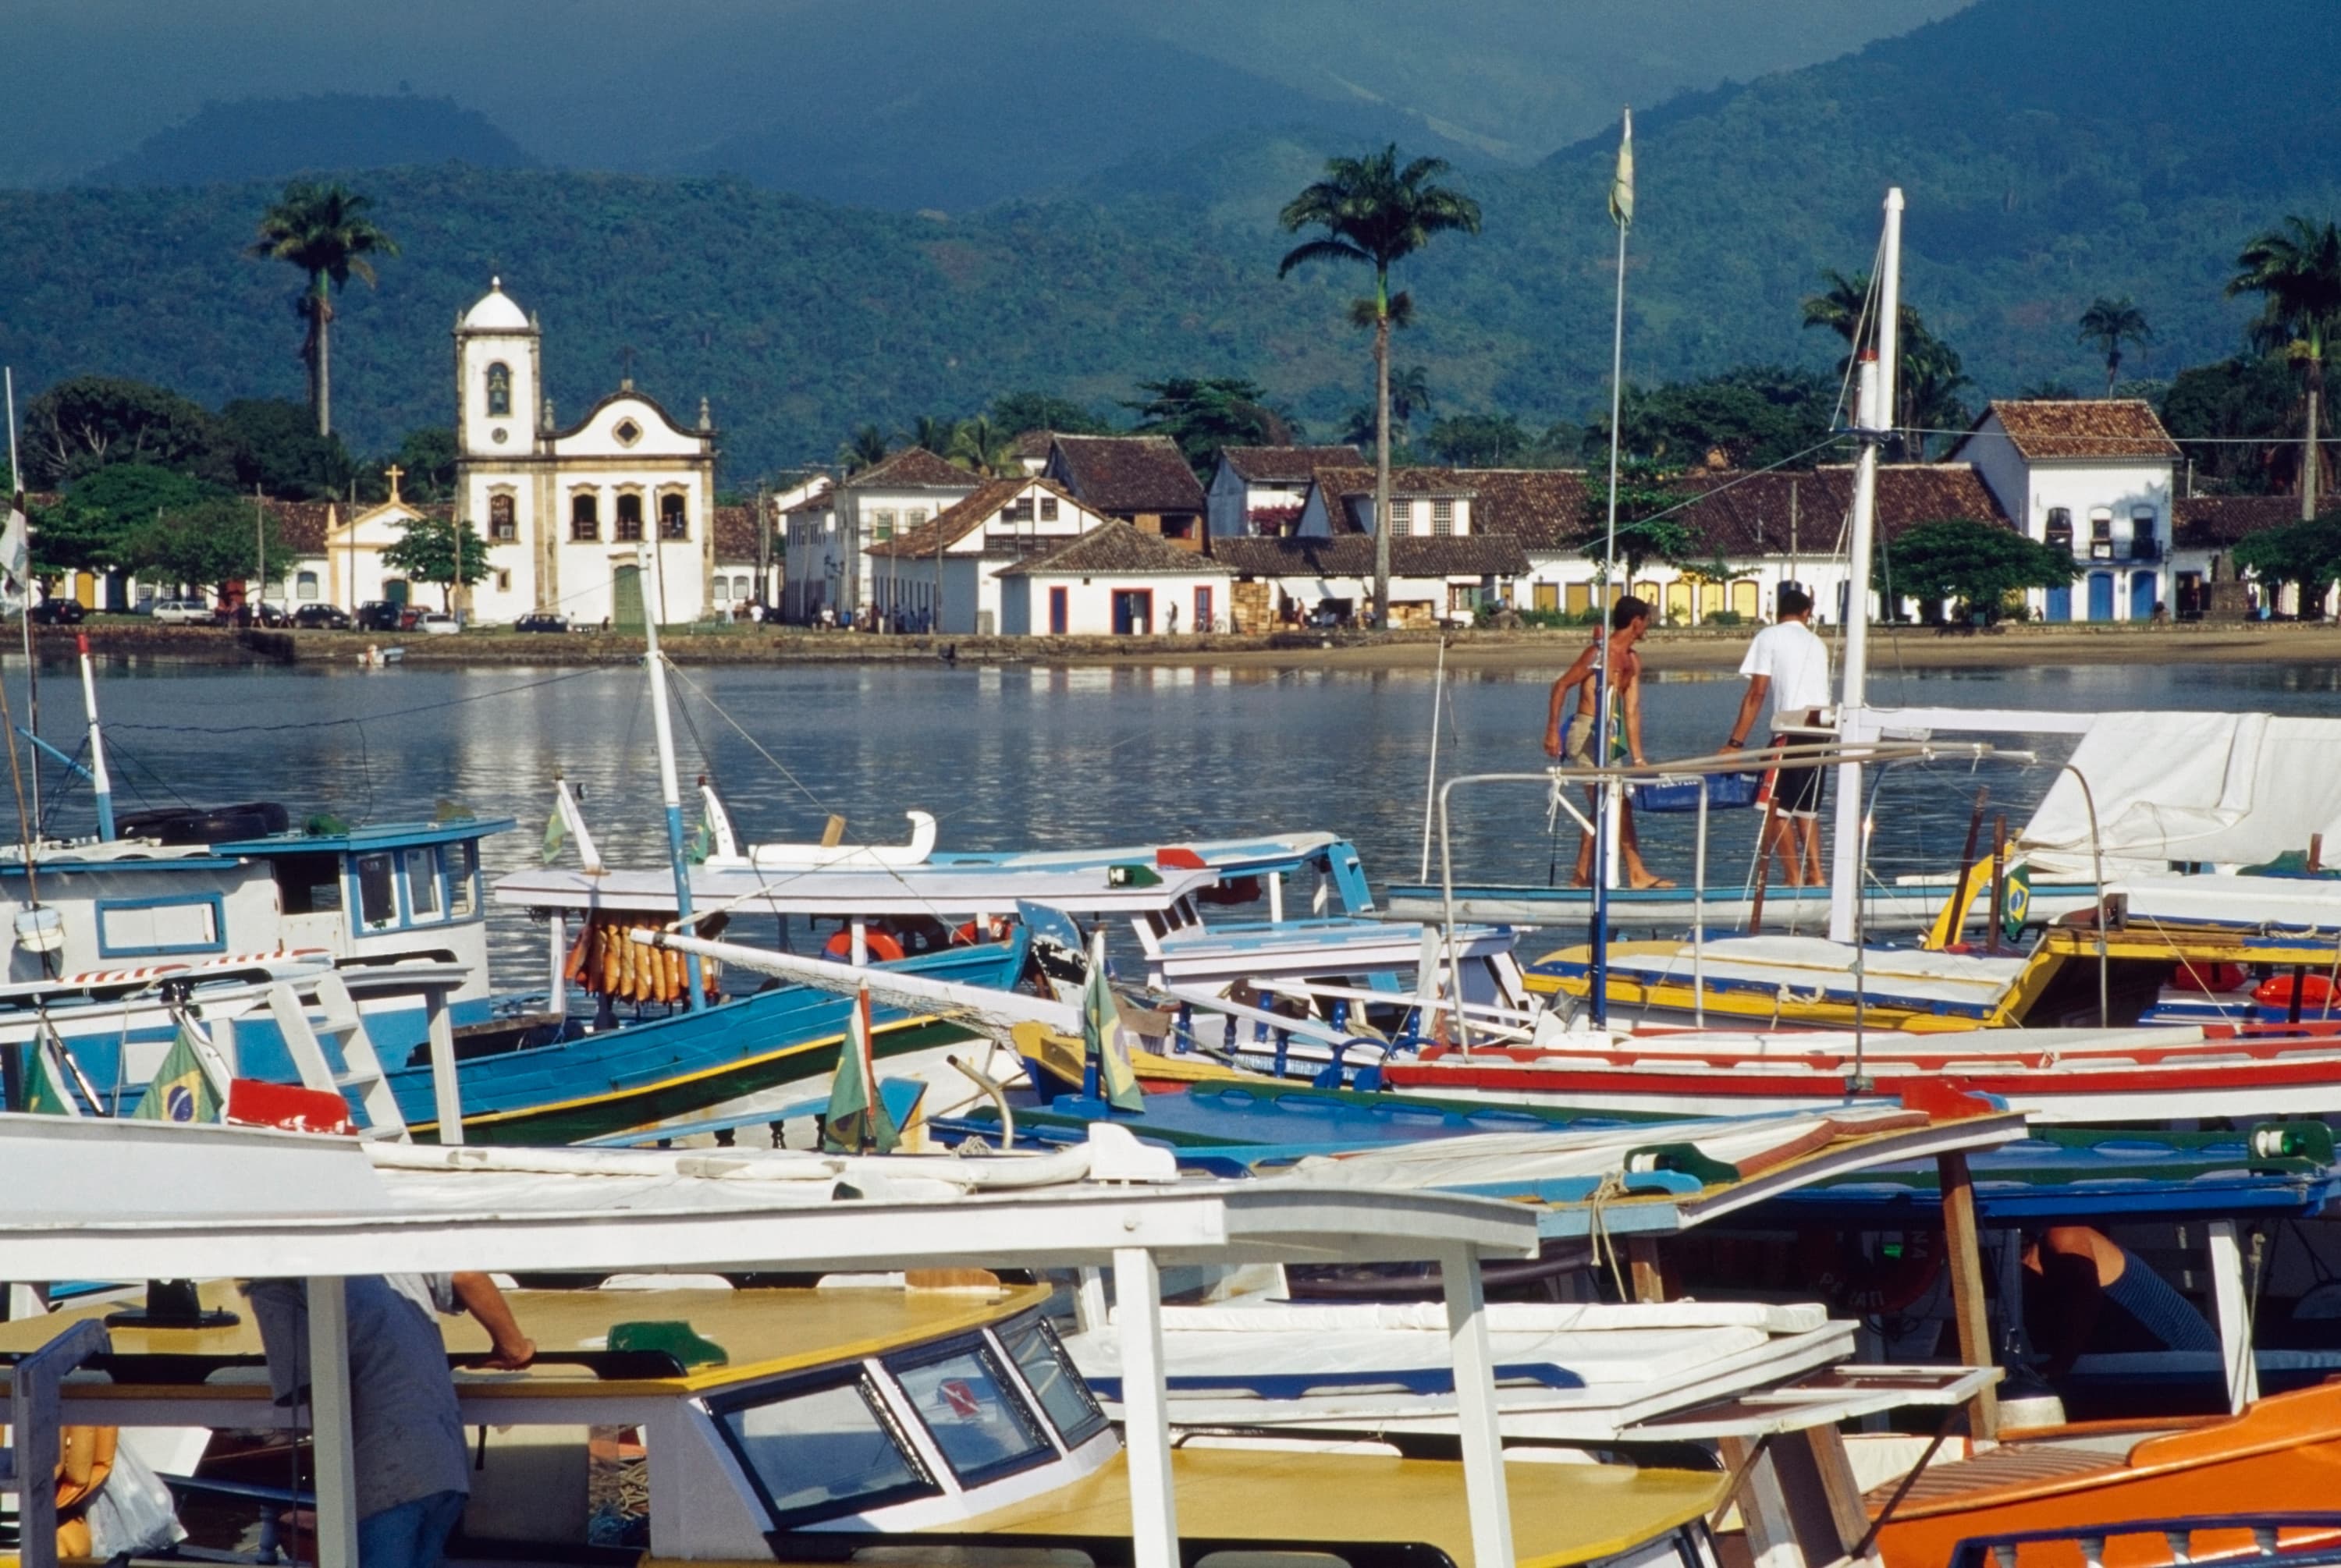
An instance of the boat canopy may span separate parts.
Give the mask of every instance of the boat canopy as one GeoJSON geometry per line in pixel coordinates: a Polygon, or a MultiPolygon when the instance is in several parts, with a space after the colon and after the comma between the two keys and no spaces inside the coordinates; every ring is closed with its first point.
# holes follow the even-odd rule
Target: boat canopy
{"type": "MultiPolygon", "coordinates": [[[[723,912],[814,917],[928,918],[954,922],[975,917],[1014,917],[1023,902],[1080,914],[1135,915],[1169,908],[1219,881],[1217,871],[1144,868],[1146,876],[1121,877],[1109,865],[1082,869],[1005,870],[919,868],[823,869],[774,874],[752,870],[699,868],[692,875],[693,908],[700,917],[723,912]]],[[[492,890],[498,904],[532,909],[651,914],[673,911],[674,880],[665,871],[581,871],[545,869],[519,872],[498,880],[492,890]]]]}

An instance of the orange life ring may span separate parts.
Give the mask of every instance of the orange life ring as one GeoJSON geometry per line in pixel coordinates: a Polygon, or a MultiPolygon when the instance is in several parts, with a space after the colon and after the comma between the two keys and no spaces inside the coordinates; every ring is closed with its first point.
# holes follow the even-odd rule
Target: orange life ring
{"type": "MultiPolygon", "coordinates": [[[[903,948],[892,936],[882,930],[871,929],[865,933],[864,946],[871,958],[884,961],[901,960],[904,956],[903,948]]],[[[852,940],[850,928],[838,931],[824,945],[824,954],[831,958],[851,960],[852,940]]]]}

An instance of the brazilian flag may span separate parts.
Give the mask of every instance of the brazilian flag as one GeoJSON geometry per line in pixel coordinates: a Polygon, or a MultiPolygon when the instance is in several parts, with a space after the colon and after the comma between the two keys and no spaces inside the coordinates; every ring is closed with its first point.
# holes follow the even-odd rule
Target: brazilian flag
{"type": "Polygon", "coordinates": [[[177,1038],[157,1070],[132,1117],[178,1123],[210,1123],[218,1120],[221,1106],[186,1027],[183,1024],[177,1038]]]}
{"type": "Polygon", "coordinates": [[[2031,881],[2028,868],[2019,865],[2007,874],[2003,884],[2002,927],[2005,938],[2012,942],[2019,937],[2027,918],[2031,894],[2031,881]]]}
{"type": "Polygon", "coordinates": [[[857,993],[852,1007],[847,1035],[842,1047],[824,1121],[824,1146],[849,1154],[893,1152],[900,1140],[900,1131],[894,1126],[875,1081],[873,1039],[867,990],[857,993]]]}
{"type": "Polygon", "coordinates": [[[1120,1037],[1121,1016],[1108,980],[1102,936],[1093,939],[1088,975],[1083,990],[1081,1007],[1085,1057],[1099,1063],[1101,1085],[1107,1103],[1113,1108],[1134,1113],[1144,1109],[1144,1097],[1120,1037]]]}

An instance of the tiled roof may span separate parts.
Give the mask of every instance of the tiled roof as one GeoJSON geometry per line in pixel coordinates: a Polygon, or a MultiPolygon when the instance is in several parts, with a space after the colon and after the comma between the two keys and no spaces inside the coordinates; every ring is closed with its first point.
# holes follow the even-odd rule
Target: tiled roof
{"type": "Polygon", "coordinates": [[[1063,488],[1051,481],[1021,474],[1013,477],[987,481],[972,493],[941,511],[926,523],[864,549],[866,556],[928,559],[988,524],[1000,511],[1027,492],[1035,491],[1060,497],[1074,506],[1079,505],[1063,488]]]}
{"type": "MultiPolygon", "coordinates": [[[[758,534],[754,505],[718,505],[713,509],[712,519],[715,560],[721,564],[756,564],[758,551],[758,534]]],[[[772,548],[776,556],[785,551],[785,541],[776,536],[772,548]]]]}
{"type": "Polygon", "coordinates": [[[1587,485],[1584,471],[1572,470],[1496,470],[1459,471],[1473,490],[1469,523],[1473,533],[1510,535],[1529,549],[1546,550],[1568,547],[1582,535],[1587,485]]]}
{"type": "Polygon", "coordinates": [[[1016,456],[1021,460],[1045,461],[1056,437],[1053,432],[1042,430],[1021,432],[1014,437],[1012,443],[1016,456]]]}
{"type": "Polygon", "coordinates": [[[2109,458],[2177,458],[2180,452],[2148,403],[2139,400],[2017,400],[1991,402],[1986,418],[1996,417],[2020,455],[2028,461],[2109,458]]]}
{"type": "MultiPolygon", "coordinates": [[[[1828,556],[1841,549],[1844,526],[1851,507],[1854,471],[1849,465],[1829,465],[1808,471],[1784,471],[1753,473],[1727,471],[1695,471],[1669,482],[1698,496],[1679,515],[1712,553],[1740,559],[1768,555],[1828,556]]],[[[2009,521],[1972,465],[1965,463],[1881,464],[1877,492],[1878,525],[1888,541],[1918,523],[1960,517],[2007,526],[2009,521]]],[[[1531,546],[1575,550],[1584,532],[1556,546],[1531,546]]]]}
{"type": "MultiPolygon", "coordinates": [[[[1375,563],[1374,541],[1362,532],[1341,535],[1280,538],[1231,537],[1213,541],[1215,556],[1223,566],[1241,575],[1258,578],[1301,576],[1330,577],[1371,577],[1375,563]]],[[[1474,534],[1464,536],[1397,536],[1391,540],[1391,571],[1394,577],[1521,576],[1531,569],[1520,541],[1510,535],[1474,534]]]]}
{"type": "Polygon", "coordinates": [[[2268,495],[2265,496],[2209,496],[2182,497],[2174,501],[2173,546],[2177,549],[2226,549],[2251,535],[2299,521],[2299,498],[2296,495],[2268,495]]]}
{"type": "Polygon", "coordinates": [[[1364,461],[1357,446],[1345,444],[1326,446],[1243,447],[1232,446],[1222,448],[1220,455],[1238,476],[1251,482],[1307,483],[1323,468],[1356,466],[1364,461]]]}
{"type": "Polygon", "coordinates": [[[975,475],[920,447],[911,447],[894,453],[844,481],[842,488],[856,490],[879,489],[942,489],[972,490],[981,482],[975,475]]]}
{"type": "MultiPolygon", "coordinates": [[[[1390,495],[1398,499],[1467,498],[1474,493],[1471,474],[1466,471],[1431,467],[1393,467],[1390,475],[1390,495]]],[[[1376,489],[1375,471],[1370,467],[1330,467],[1320,470],[1315,478],[1318,488],[1330,496],[1345,500],[1372,497],[1376,489]]],[[[1355,514],[1347,506],[1328,506],[1330,523],[1333,529],[1362,532],[1355,514]]]]}
{"type": "Polygon", "coordinates": [[[1058,549],[1003,569],[997,576],[1089,573],[1121,575],[1154,574],[1226,575],[1225,568],[1215,561],[1178,548],[1115,518],[1111,520],[1058,549]]]}
{"type": "MultiPolygon", "coordinates": [[[[307,558],[324,555],[329,524],[339,520],[334,501],[288,501],[272,498],[263,502],[275,521],[278,540],[282,546],[307,558]]],[[[453,515],[451,503],[423,504],[402,502],[416,511],[443,520],[453,515]]]]}
{"type": "Polygon", "coordinates": [[[1060,435],[1055,438],[1051,463],[1071,492],[1094,509],[1115,512],[1202,512],[1206,503],[1203,491],[1176,444],[1167,436],[1097,437],[1060,435]]]}

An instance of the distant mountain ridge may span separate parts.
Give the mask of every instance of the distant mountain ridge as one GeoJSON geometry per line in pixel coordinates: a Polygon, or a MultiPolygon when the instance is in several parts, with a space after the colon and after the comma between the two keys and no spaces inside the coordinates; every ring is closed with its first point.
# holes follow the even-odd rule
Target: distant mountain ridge
{"type": "Polygon", "coordinates": [[[456,162],[482,168],[524,168],[535,161],[483,114],[446,98],[322,94],[286,98],[257,98],[206,104],[195,115],[150,136],[137,149],[82,176],[75,184],[96,186],[198,186],[292,176],[304,172],[456,162]]]}

